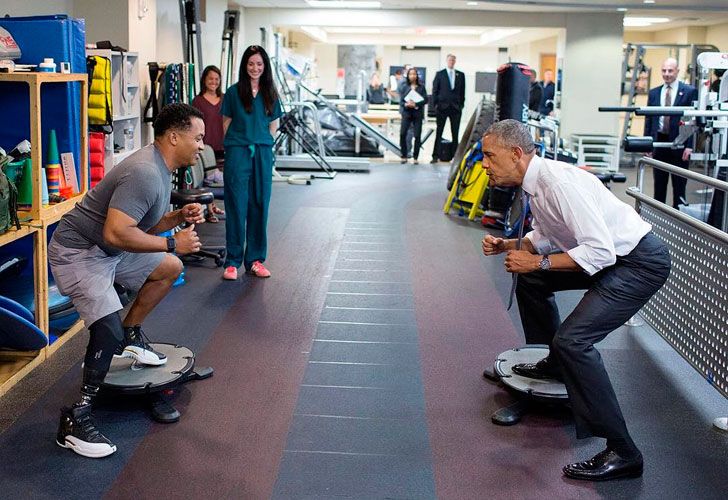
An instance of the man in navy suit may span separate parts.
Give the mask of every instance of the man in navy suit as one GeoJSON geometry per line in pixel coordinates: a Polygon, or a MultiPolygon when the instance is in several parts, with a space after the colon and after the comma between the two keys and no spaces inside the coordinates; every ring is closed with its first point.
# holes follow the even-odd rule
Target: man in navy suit
{"type": "Polygon", "coordinates": [[[452,54],[448,54],[446,60],[448,67],[436,73],[433,83],[432,92],[432,103],[436,111],[436,135],[432,163],[439,161],[438,155],[440,150],[445,121],[449,118],[453,143],[457,145],[461,115],[465,99],[465,78],[463,72],[453,69],[457,58],[452,54]]]}
{"type": "MultiPolygon", "coordinates": [[[[678,62],[673,58],[668,58],[663,63],[661,71],[664,84],[650,90],[647,106],[692,106],[694,101],[698,100],[698,93],[695,87],[677,81],[678,71],[678,62]]],[[[679,134],[680,116],[646,116],[644,135],[650,136],[657,142],[673,142],[679,134]]],[[[687,169],[690,155],[692,152],[693,138],[686,142],[686,147],[677,149],[665,148],[654,148],[653,157],[658,160],[687,169]]],[[[666,202],[669,173],[653,168],[654,184],[654,198],[659,201],[666,202]]],[[[672,179],[673,200],[672,207],[677,208],[680,203],[684,203],[687,179],[673,174],[672,179]]]]}
{"type": "Polygon", "coordinates": [[[542,93],[538,111],[541,115],[549,116],[553,115],[554,106],[555,90],[554,75],[553,70],[547,68],[544,72],[544,78],[541,83],[542,93]]]}

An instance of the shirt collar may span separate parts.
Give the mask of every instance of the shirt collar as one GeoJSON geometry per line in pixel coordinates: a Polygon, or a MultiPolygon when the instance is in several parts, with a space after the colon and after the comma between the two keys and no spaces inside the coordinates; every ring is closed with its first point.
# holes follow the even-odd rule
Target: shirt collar
{"type": "Polygon", "coordinates": [[[675,81],[670,84],[664,84],[665,89],[667,89],[667,87],[669,87],[673,90],[676,90],[677,88],[677,81],[675,81]]]}
{"type": "Polygon", "coordinates": [[[540,169],[544,159],[535,154],[528,166],[522,182],[522,189],[532,197],[536,191],[537,181],[540,169]]]}

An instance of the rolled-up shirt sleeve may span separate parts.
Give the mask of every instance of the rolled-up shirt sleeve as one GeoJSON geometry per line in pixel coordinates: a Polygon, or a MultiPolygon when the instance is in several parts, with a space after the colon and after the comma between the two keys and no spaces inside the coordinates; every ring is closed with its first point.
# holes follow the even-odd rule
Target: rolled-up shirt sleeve
{"type": "Polygon", "coordinates": [[[541,255],[548,255],[558,250],[552,243],[540,230],[535,220],[532,222],[533,229],[523,237],[529,240],[537,253],[541,255]]]}
{"type": "Polygon", "coordinates": [[[571,229],[578,245],[565,251],[589,276],[594,274],[616,262],[616,251],[609,231],[595,200],[586,192],[573,185],[567,187],[563,184],[554,188],[556,205],[561,214],[563,222],[571,229]]]}

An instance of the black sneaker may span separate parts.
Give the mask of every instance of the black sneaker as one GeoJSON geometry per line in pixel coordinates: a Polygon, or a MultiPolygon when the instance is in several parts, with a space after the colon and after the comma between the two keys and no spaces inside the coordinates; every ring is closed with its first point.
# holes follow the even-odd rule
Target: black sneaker
{"type": "Polygon", "coordinates": [[[120,357],[133,358],[138,362],[143,364],[155,366],[163,365],[167,362],[167,358],[165,354],[154,350],[151,346],[140,325],[136,325],[133,327],[124,327],[125,345],[120,345],[114,357],[120,357]]]}
{"type": "Polygon", "coordinates": [[[62,409],[56,441],[59,446],[70,449],[80,455],[91,458],[101,458],[110,455],[116,451],[116,446],[109,441],[95,426],[91,418],[91,405],[80,406],[62,409]]]}

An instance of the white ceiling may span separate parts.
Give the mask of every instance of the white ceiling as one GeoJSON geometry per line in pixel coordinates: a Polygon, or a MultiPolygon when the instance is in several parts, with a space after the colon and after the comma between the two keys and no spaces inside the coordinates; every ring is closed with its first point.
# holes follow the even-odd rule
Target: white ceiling
{"type": "MultiPolygon", "coordinates": [[[[709,11],[722,12],[728,14],[728,0],[654,0],[654,4],[646,4],[641,0],[487,0],[479,0],[477,6],[468,6],[466,0],[380,0],[383,9],[435,9],[458,10],[503,10],[537,12],[555,12],[597,10],[614,10],[621,8],[638,11],[642,15],[650,11],[709,11]]],[[[234,0],[237,4],[247,7],[276,8],[312,8],[303,0],[234,0]]]]}
{"type": "MultiPolygon", "coordinates": [[[[409,10],[422,9],[432,10],[483,11],[540,12],[546,13],[615,11],[625,9],[625,17],[657,17],[670,18],[669,22],[643,27],[629,27],[625,29],[637,31],[650,31],[688,26],[705,26],[728,22],[728,0],[654,0],[655,4],[646,4],[642,0],[479,0],[476,6],[468,6],[466,0],[380,0],[383,9],[409,10]]],[[[346,26],[338,32],[329,32],[323,35],[329,43],[368,43],[374,35],[387,43],[400,36],[403,44],[426,45],[436,39],[433,34],[427,34],[428,27],[410,27],[388,28],[359,26],[346,33],[346,26]],[[380,30],[379,33],[366,33],[361,30],[369,31],[380,30]]],[[[554,35],[555,29],[541,31],[535,28],[522,28],[520,32],[506,37],[494,35],[495,40],[489,41],[489,36],[498,29],[480,26],[458,26],[459,30],[479,32],[459,35],[449,34],[448,38],[460,45],[496,46],[503,43],[521,43],[554,35]]],[[[251,8],[314,9],[303,0],[231,0],[242,6],[251,8]]],[[[314,29],[314,35],[321,32],[322,27],[314,29]]],[[[289,26],[298,32],[301,26],[289,26]]],[[[308,36],[322,40],[308,32],[308,36]]]]}

